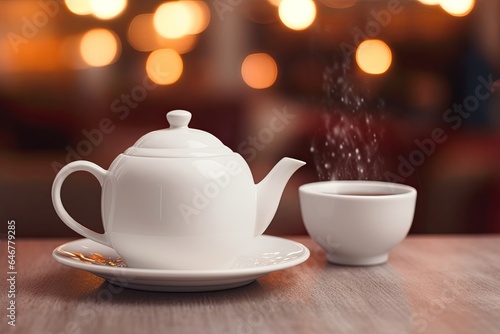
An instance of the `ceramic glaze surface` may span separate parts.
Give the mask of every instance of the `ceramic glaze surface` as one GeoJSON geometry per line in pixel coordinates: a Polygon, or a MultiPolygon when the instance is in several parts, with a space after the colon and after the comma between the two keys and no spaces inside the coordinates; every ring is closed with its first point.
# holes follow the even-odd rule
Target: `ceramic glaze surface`
{"type": "Polygon", "coordinates": [[[161,268],[190,268],[193,262],[197,262],[197,268],[209,268],[218,267],[213,258],[223,267],[229,266],[238,256],[237,250],[246,247],[254,235],[256,216],[256,201],[255,186],[247,165],[240,155],[232,155],[215,158],[161,159],[154,164],[147,163],[150,158],[121,155],[113,162],[103,186],[103,211],[104,227],[113,248],[135,267],[151,267],[161,261],[161,268]],[[175,250],[186,248],[186,245],[192,245],[181,254],[175,250]],[[136,252],[136,248],[141,248],[142,252],[136,252]]]}
{"type": "Polygon", "coordinates": [[[206,132],[187,127],[192,115],[188,111],[176,110],[168,113],[169,128],[151,132],[143,136],[131,147],[115,159],[108,171],[88,161],[76,161],[64,166],[53,181],[52,198],[56,212],[64,223],[82,236],[115,249],[126,262],[136,268],[193,269],[212,269],[229,268],[256,236],[260,236],[270,223],[277,209],[282,192],[288,180],[295,171],[305,163],[296,159],[283,158],[258,185],[254,184],[250,169],[242,157],[225,146],[214,136],[206,132]],[[95,175],[102,187],[101,209],[105,233],[101,234],[91,231],[74,220],[64,208],[60,193],[63,182],[72,172],[85,171],[95,175]]]}
{"type": "Polygon", "coordinates": [[[302,185],[299,189],[301,212],[308,233],[326,250],[330,262],[349,265],[369,265],[387,262],[389,251],[401,242],[409,232],[413,219],[417,194],[414,188],[404,185],[392,183],[369,181],[326,181],[302,185]]]}
{"type": "Polygon", "coordinates": [[[112,249],[88,239],[76,240],[62,245],[53,250],[53,257],[60,263],[75,268],[88,271],[107,280],[112,283],[123,287],[142,290],[154,291],[187,292],[219,290],[233,288],[248,284],[258,278],[271,272],[288,268],[295,266],[307,260],[310,254],[309,250],[302,244],[286,239],[269,236],[259,236],[254,239],[247,249],[243,250],[235,262],[228,269],[184,270],[160,269],[146,269],[136,268],[124,263],[118,254],[112,249]]]}

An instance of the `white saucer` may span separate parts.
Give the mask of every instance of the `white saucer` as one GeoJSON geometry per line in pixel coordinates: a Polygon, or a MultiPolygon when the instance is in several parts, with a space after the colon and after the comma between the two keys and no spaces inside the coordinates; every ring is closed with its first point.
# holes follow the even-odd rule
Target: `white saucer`
{"type": "Polygon", "coordinates": [[[256,238],[249,248],[235,263],[231,269],[223,270],[172,270],[128,268],[121,260],[118,255],[113,249],[88,239],[81,239],[64,244],[54,249],[53,254],[54,259],[63,264],[71,267],[88,271],[107,280],[111,283],[124,287],[141,290],[177,292],[192,291],[206,291],[219,290],[239,287],[250,283],[260,277],[269,273],[298,265],[308,259],[310,252],[304,245],[284,238],[263,235],[256,238]]]}

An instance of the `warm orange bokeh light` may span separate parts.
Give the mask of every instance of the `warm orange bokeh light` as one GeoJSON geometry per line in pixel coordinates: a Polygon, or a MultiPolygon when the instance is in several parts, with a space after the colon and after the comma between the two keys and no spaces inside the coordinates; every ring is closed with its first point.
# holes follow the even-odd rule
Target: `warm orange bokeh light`
{"type": "Polygon", "coordinates": [[[272,86],[276,80],[278,73],[278,69],[275,60],[270,55],[263,53],[255,53],[247,56],[243,62],[241,69],[241,73],[244,81],[247,85],[255,89],[263,89],[272,86]]]}
{"type": "Polygon", "coordinates": [[[122,13],[127,5],[127,0],[90,0],[90,4],[93,15],[100,19],[107,20],[115,17],[122,13]]]}
{"type": "Polygon", "coordinates": [[[134,17],[130,23],[127,34],[127,38],[132,47],[139,51],[151,51],[158,48],[157,46],[156,39],[157,34],[154,28],[153,23],[153,14],[141,14],[134,17]]]}
{"type": "Polygon", "coordinates": [[[190,7],[190,12],[193,17],[193,23],[189,30],[189,34],[198,34],[204,31],[207,27],[210,21],[210,10],[206,2],[202,1],[182,1],[184,5],[190,7]]]}
{"type": "Polygon", "coordinates": [[[190,14],[189,8],[180,2],[168,2],[159,6],[154,15],[154,26],[160,35],[167,38],[179,38],[189,33],[190,26],[194,24],[192,16],[190,14]]]}
{"type": "Polygon", "coordinates": [[[358,47],[356,51],[356,61],[359,67],[365,72],[371,74],[380,74],[384,73],[388,70],[391,65],[392,61],[392,53],[388,45],[384,42],[380,40],[373,39],[363,41],[358,47]]]}
{"type": "Polygon", "coordinates": [[[307,28],[312,24],[316,17],[316,8],[315,3],[311,0],[282,0],[279,5],[279,16],[284,25],[293,30],[303,30],[307,28]]]}
{"type": "Polygon", "coordinates": [[[475,4],[475,0],[440,0],[439,3],[444,10],[448,13],[453,16],[462,17],[468,15],[473,9],[475,4]]]}
{"type": "Polygon", "coordinates": [[[146,63],[146,70],[147,74],[152,81],[160,85],[169,85],[178,81],[183,72],[183,62],[181,57],[174,49],[160,49],[152,52],[149,56],[146,63]]]}
{"type": "Polygon", "coordinates": [[[153,22],[156,30],[161,36],[172,39],[179,38],[189,34],[198,34],[205,30],[209,23],[210,19],[210,11],[206,3],[201,1],[176,1],[174,2],[168,2],[164,3],[158,7],[154,14],[154,18],[153,22]]]}
{"type": "Polygon", "coordinates": [[[278,7],[282,0],[268,0],[269,3],[276,7],[278,7]]]}
{"type": "Polygon", "coordinates": [[[121,46],[118,38],[114,33],[106,29],[93,29],[85,33],[80,42],[80,53],[84,61],[89,65],[95,67],[99,67],[108,65],[114,62],[119,56],[121,46]]]}
{"type": "Polygon", "coordinates": [[[87,15],[92,14],[92,9],[91,5],[90,0],[65,0],[65,3],[68,9],[73,13],[79,15],[87,15]]]}
{"type": "Polygon", "coordinates": [[[130,23],[127,35],[128,40],[132,47],[139,51],[148,52],[158,49],[165,48],[170,48],[176,50],[179,54],[184,54],[192,50],[196,46],[198,39],[198,35],[187,35],[181,38],[171,39],[165,38],[159,35],[155,29],[153,22],[154,14],[139,14],[130,23]]]}

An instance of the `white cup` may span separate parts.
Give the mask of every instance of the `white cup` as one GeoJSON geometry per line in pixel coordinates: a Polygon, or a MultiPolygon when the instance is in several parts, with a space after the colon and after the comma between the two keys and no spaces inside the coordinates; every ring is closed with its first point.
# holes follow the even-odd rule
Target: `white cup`
{"type": "Polygon", "coordinates": [[[338,264],[347,265],[374,265],[387,262],[389,251],[399,244],[407,235],[412,224],[415,208],[417,192],[413,187],[395,183],[372,181],[325,181],[306,184],[299,187],[299,191],[301,211],[305,226],[310,235],[327,253],[328,261],[338,264]]]}

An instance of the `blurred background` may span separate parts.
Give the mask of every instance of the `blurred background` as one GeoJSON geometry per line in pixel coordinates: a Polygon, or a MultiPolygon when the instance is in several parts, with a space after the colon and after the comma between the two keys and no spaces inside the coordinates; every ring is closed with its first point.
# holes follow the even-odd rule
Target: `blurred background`
{"type": "MultiPolygon", "coordinates": [[[[167,127],[165,113],[173,109],[187,109],[194,115],[190,126],[210,132],[247,160],[258,182],[283,155],[308,162],[290,180],[268,234],[305,234],[299,208],[297,187],[301,184],[326,179],[376,179],[411,184],[419,191],[416,216],[411,233],[500,233],[500,91],[493,82],[500,78],[500,2],[472,0],[314,0],[218,0],[196,1],[66,0],[0,1],[0,205],[2,220],[15,219],[18,236],[77,236],[58,219],[52,205],[50,191],[56,172],[70,161],[85,159],[108,168],[113,159],[149,131],[167,127]]],[[[69,177],[63,188],[63,200],[68,211],[81,223],[101,232],[99,183],[91,176],[81,172],[69,177]]]]}

